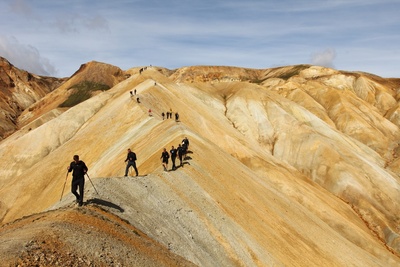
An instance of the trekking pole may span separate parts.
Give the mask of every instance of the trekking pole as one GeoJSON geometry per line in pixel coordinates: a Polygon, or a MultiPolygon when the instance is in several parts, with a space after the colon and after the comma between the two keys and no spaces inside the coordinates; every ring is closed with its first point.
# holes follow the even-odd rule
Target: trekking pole
{"type": "Polygon", "coordinates": [[[62,198],[65,187],[68,175],[69,172],[67,171],[66,177],[63,188],[62,193],[60,199],[61,202],[62,198]]]}
{"type": "Polygon", "coordinates": [[[97,194],[98,196],[99,194],[94,185],[88,174],[86,172],[86,174],[89,179],[89,180],[91,183],[93,187],[97,194]]]}

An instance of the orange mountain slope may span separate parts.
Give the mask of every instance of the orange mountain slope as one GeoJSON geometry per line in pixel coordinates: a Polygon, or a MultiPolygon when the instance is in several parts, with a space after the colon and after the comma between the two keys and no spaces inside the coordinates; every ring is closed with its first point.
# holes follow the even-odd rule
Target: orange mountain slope
{"type": "MultiPolygon", "coordinates": [[[[119,74],[111,89],[97,93],[87,100],[71,108],[59,110],[48,120],[44,119],[30,130],[22,129],[0,142],[0,217],[4,225],[0,232],[1,238],[15,219],[49,210],[43,217],[72,212],[73,195],[69,192],[70,178],[65,171],[75,153],[89,166],[90,181],[86,179],[86,206],[78,208],[79,212],[91,211],[100,205],[105,211],[125,221],[187,262],[202,266],[393,266],[400,264],[399,212],[400,194],[398,148],[400,134],[399,127],[398,80],[381,78],[367,73],[352,73],[308,65],[300,65],[264,70],[207,66],[187,67],[171,71],[156,67],[148,67],[142,72],[136,67],[119,74]],[[184,165],[174,171],[164,172],[160,160],[162,149],[178,145],[185,136],[190,140],[189,153],[184,165]],[[126,149],[130,148],[137,154],[140,177],[124,177],[126,149]],[[162,118],[161,112],[179,112],[179,121],[162,118]],[[65,181],[66,186],[61,202],[60,198],[65,181]],[[134,90],[138,93],[133,98],[129,93],[134,90]]],[[[66,91],[61,87],[44,97],[41,106],[24,112],[24,116],[39,119],[55,109],[50,98],[66,91]]],[[[78,80],[86,72],[80,71],[70,78],[78,80]]],[[[119,239],[116,234],[106,240],[119,239]]]]}

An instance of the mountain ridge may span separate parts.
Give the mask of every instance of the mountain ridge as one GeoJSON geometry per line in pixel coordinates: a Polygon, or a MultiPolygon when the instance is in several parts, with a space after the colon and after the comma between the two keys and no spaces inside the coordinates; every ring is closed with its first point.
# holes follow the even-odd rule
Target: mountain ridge
{"type": "MultiPolygon", "coordinates": [[[[0,213],[4,225],[20,217],[52,208],[59,201],[61,190],[66,179],[66,168],[73,154],[79,154],[89,167],[90,176],[101,195],[95,197],[119,207],[124,211],[109,209],[176,254],[199,266],[281,265],[316,266],[322,262],[327,266],[395,266],[399,261],[399,210],[398,142],[399,132],[397,79],[380,83],[378,78],[360,73],[353,74],[315,66],[302,65],[270,70],[254,70],[226,67],[188,67],[171,71],[159,67],[133,68],[119,74],[120,80],[108,90],[94,94],[90,99],[63,111],[29,131],[22,129],[0,143],[1,194],[0,213]],[[163,147],[177,146],[186,135],[190,141],[190,153],[183,168],[169,172],[163,172],[159,157],[163,147]],[[123,178],[125,153],[130,146],[137,154],[139,173],[147,176],[136,178],[123,178]],[[163,120],[161,113],[171,109],[180,115],[178,122],[171,119],[163,120]],[[129,96],[135,88],[138,95],[129,96]]],[[[94,194],[91,184],[86,181],[87,207],[91,207],[94,194]]],[[[61,206],[73,202],[72,196],[66,189],[61,206]]],[[[33,116],[39,118],[53,109],[39,108],[33,116]]],[[[84,68],[73,76],[78,80],[88,68],[84,68]]]]}

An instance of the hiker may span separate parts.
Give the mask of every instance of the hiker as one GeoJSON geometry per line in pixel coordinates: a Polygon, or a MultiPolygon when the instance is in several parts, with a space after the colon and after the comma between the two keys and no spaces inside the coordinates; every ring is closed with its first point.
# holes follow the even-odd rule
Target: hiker
{"type": "Polygon", "coordinates": [[[136,95],[137,90],[135,88],[134,91],[134,95],[136,95]]]}
{"type": "Polygon", "coordinates": [[[186,147],[187,150],[189,147],[189,141],[187,137],[185,137],[182,141],[182,142],[186,147]]]}
{"type": "Polygon", "coordinates": [[[180,161],[180,166],[183,167],[183,163],[182,159],[183,159],[184,150],[182,146],[180,145],[182,144],[179,144],[177,149],[177,153],[180,161]]]}
{"type": "Polygon", "coordinates": [[[71,192],[75,195],[76,199],[76,204],[77,202],[79,206],[83,206],[84,188],[85,180],[84,175],[87,173],[88,169],[86,165],[83,161],[79,160],[79,156],[74,154],[73,159],[73,160],[67,168],[68,172],[72,171],[72,175],[71,192]],[[77,192],[78,186],[79,188],[79,195],[77,192]]]}
{"type": "Polygon", "coordinates": [[[152,112],[150,108],[148,111],[149,116],[152,116],[152,112]]]}
{"type": "Polygon", "coordinates": [[[182,148],[183,158],[186,159],[187,149],[187,147],[185,143],[183,141],[182,143],[182,148]]]}
{"type": "Polygon", "coordinates": [[[131,90],[130,92],[130,96],[132,97],[133,96],[133,92],[131,90]]]}
{"type": "Polygon", "coordinates": [[[173,148],[175,147],[173,145],[170,151],[171,158],[172,164],[172,170],[175,170],[176,168],[175,162],[177,154],[177,149],[173,148]]]}
{"type": "Polygon", "coordinates": [[[184,159],[186,159],[186,157],[188,150],[189,145],[189,141],[186,136],[182,141],[182,145],[183,151],[184,159]]]}
{"type": "Polygon", "coordinates": [[[179,120],[179,115],[177,111],[175,114],[175,121],[178,122],[179,120]]]}
{"type": "Polygon", "coordinates": [[[137,103],[140,103],[139,97],[137,97],[136,101],[137,99],[137,103]]]}
{"type": "Polygon", "coordinates": [[[168,171],[167,169],[168,165],[168,161],[169,155],[166,149],[167,148],[164,148],[161,156],[160,159],[162,159],[162,164],[164,168],[164,171],[168,171]]]}
{"type": "Polygon", "coordinates": [[[127,157],[125,161],[126,162],[128,162],[126,166],[125,175],[124,175],[125,177],[128,176],[128,172],[130,167],[132,166],[134,169],[136,173],[136,176],[138,176],[138,170],[136,166],[136,162],[137,158],[135,153],[130,150],[132,149],[128,149],[127,157]]]}
{"type": "Polygon", "coordinates": [[[165,113],[163,111],[162,114],[161,114],[164,121],[165,113]]]}

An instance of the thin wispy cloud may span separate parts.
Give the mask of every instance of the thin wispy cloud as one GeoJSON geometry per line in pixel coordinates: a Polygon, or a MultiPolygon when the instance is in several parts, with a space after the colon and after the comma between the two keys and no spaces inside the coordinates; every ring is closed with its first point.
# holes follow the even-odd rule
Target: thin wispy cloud
{"type": "Polygon", "coordinates": [[[78,15],[76,14],[72,16],[71,15],[63,17],[56,18],[55,24],[58,29],[63,33],[76,33],[88,30],[91,31],[109,31],[108,20],[102,16],[98,15],[90,16],[78,15]]]}
{"type": "Polygon", "coordinates": [[[33,15],[33,12],[31,7],[26,1],[22,0],[13,0],[15,1],[11,1],[9,6],[11,11],[11,12],[24,16],[28,16],[28,17],[33,15]]]}
{"type": "Polygon", "coordinates": [[[52,76],[56,75],[57,73],[55,66],[53,66],[48,58],[42,56],[39,51],[35,47],[27,45],[21,44],[16,38],[3,36],[0,35],[0,54],[16,66],[30,72],[41,75],[52,76]]]}
{"type": "MultiPolygon", "coordinates": [[[[15,0],[0,1],[0,32],[9,39],[14,37],[19,43],[21,48],[33,47],[30,51],[35,54],[47,59],[57,67],[61,76],[70,76],[82,64],[92,60],[101,61],[115,65],[123,69],[149,64],[172,68],[193,65],[231,65],[256,68],[267,68],[281,65],[312,64],[334,67],[351,71],[364,71],[387,77],[395,77],[400,75],[396,69],[400,58],[400,49],[397,45],[400,41],[400,20],[396,12],[400,9],[400,2],[396,0],[333,0],[324,1],[310,0],[301,2],[292,0],[272,1],[257,0],[239,1],[208,0],[192,2],[181,0],[162,1],[150,0],[82,1],[78,0],[64,1],[43,0],[39,1],[15,0]],[[369,51],[367,57],[362,51],[369,51]]],[[[29,57],[18,62],[28,65],[27,60],[36,57],[29,57]]]]}
{"type": "Polygon", "coordinates": [[[334,66],[333,62],[336,56],[336,53],[334,49],[327,49],[321,52],[317,52],[312,54],[311,64],[321,66],[332,68],[334,68],[334,66]]]}

